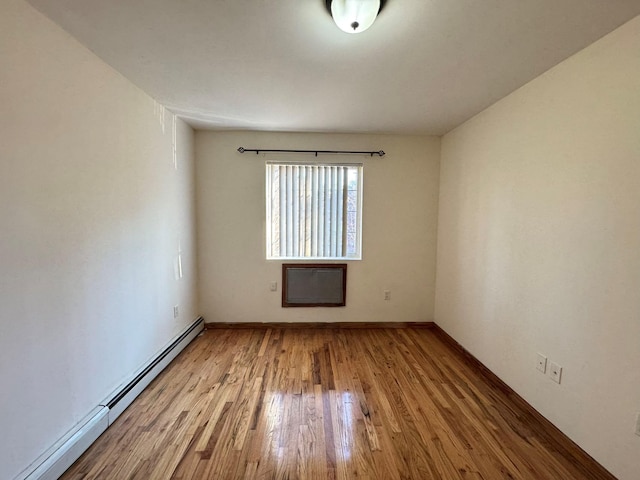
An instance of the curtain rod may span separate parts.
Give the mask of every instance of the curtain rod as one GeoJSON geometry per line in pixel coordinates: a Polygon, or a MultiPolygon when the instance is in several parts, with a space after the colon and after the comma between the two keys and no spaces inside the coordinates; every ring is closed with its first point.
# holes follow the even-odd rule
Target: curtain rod
{"type": "Polygon", "coordinates": [[[267,153],[314,153],[316,157],[320,154],[359,154],[361,155],[366,154],[372,157],[375,155],[381,157],[385,155],[385,152],[383,150],[375,151],[342,151],[320,150],[305,150],[283,149],[245,149],[244,147],[240,147],[236,150],[240,153],[250,152],[254,152],[258,155],[260,152],[267,153]]]}

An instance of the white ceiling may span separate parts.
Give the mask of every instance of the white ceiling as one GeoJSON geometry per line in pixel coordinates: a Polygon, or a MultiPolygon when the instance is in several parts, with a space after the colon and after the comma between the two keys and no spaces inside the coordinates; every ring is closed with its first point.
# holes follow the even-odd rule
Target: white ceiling
{"type": "Polygon", "coordinates": [[[296,131],[443,134],[633,17],[640,14],[640,0],[388,0],[372,28],[362,34],[350,35],[337,30],[322,0],[29,0],[30,3],[72,34],[96,54],[160,102],[198,128],[296,131]]]}

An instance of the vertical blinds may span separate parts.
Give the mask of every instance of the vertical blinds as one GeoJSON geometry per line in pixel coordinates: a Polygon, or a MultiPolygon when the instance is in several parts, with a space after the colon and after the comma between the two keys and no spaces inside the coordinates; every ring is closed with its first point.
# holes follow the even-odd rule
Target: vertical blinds
{"type": "Polygon", "coordinates": [[[356,225],[357,208],[349,208],[350,204],[357,204],[360,166],[334,165],[301,165],[281,163],[267,163],[267,207],[268,253],[270,257],[309,258],[343,258],[355,254],[355,239],[355,232],[350,232],[349,225],[356,225]]]}

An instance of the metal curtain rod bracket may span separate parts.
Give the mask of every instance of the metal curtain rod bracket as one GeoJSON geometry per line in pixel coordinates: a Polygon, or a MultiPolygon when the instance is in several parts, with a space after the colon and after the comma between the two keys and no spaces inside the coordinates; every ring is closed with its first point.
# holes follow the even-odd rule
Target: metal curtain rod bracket
{"type": "Polygon", "coordinates": [[[375,151],[342,151],[320,150],[305,150],[283,149],[245,149],[244,147],[240,147],[236,150],[240,153],[251,152],[258,154],[261,152],[264,153],[313,153],[316,157],[320,154],[350,154],[369,155],[372,157],[375,155],[381,157],[385,155],[385,152],[383,150],[375,151]]]}

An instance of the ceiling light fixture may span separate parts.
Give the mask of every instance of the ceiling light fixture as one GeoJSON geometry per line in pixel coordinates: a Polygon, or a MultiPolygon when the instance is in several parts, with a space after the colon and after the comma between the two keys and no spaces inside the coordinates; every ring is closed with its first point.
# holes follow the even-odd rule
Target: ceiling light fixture
{"type": "Polygon", "coordinates": [[[360,33],[368,29],[374,22],[385,1],[383,0],[326,0],[326,5],[332,16],[337,26],[343,31],[347,33],[360,33]]]}

